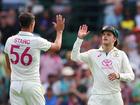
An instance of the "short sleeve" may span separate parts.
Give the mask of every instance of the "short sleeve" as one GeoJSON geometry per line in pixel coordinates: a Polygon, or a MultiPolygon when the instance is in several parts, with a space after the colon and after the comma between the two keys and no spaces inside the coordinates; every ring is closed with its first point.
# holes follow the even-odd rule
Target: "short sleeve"
{"type": "Polygon", "coordinates": [[[45,51],[49,50],[51,46],[51,42],[50,42],[47,40],[43,38],[39,37],[38,36],[38,40],[37,45],[39,49],[45,51]]]}

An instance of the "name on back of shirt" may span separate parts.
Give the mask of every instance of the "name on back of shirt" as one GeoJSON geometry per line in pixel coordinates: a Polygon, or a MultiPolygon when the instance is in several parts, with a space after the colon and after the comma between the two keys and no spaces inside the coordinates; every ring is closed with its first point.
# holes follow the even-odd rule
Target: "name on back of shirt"
{"type": "Polygon", "coordinates": [[[14,42],[20,44],[30,44],[30,40],[27,39],[15,38],[14,42]]]}

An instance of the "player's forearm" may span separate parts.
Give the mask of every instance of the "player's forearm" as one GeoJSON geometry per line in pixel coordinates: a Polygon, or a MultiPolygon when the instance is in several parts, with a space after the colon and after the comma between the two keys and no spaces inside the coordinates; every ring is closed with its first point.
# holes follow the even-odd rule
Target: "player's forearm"
{"type": "Polygon", "coordinates": [[[122,71],[124,72],[120,73],[120,79],[125,81],[129,81],[134,80],[134,78],[135,76],[131,66],[128,59],[127,55],[123,52],[123,59],[122,63],[123,61],[122,67],[122,71]]]}
{"type": "Polygon", "coordinates": [[[126,81],[130,81],[134,80],[135,77],[133,72],[131,73],[119,73],[120,78],[119,76],[120,80],[126,81]]]}
{"type": "Polygon", "coordinates": [[[74,44],[71,55],[71,59],[75,61],[79,61],[80,59],[79,54],[80,56],[80,48],[83,41],[83,39],[77,38],[77,39],[74,44]]]}
{"type": "Polygon", "coordinates": [[[56,46],[56,50],[60,50],[62,42],[62,34],[63,32],[62,31],[58,31],[56,37],[56,39],[54,43],[56,46]]]}
{"type": "Polygon", "coordinates": [[[9,58],[7,54],[5,54],[6,62],[6,63],[5,67],[6,73],[9,77],[11,73],[10,61],[9,63],[9,58]]]}

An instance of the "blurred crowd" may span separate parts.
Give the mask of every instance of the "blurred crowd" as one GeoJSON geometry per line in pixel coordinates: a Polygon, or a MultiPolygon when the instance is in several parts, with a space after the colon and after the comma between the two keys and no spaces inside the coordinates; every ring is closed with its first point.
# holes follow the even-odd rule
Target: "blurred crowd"
{"type": "MultiPolygon", "coordinates": [[[[50,41],[54,41],[55,35],[55,31],[53,27],[52,23],[55,19],[55,14],[63,14],[66,19],[66,25],[65,34],[70,33],[68,34],[75,32],[74,34],[76,38],[76,30],[78,29],[78,26],[75,30],[71,24],[76,24],[73,22],[76,18],[73,18],[72,14],[77,13],[81,13],[81,16],[77,15],[76,20],[79,24],[85,23],[88,21],[97,21],[102,16],[101,21],[103,22],[96,26],[92,24],[95,29],[90,27],[91,29],[91,37],[86,39],[83,43],[81,48],[81,52],[83,52],[93,48],[97,48],[100,46],[101,38],[98,31],[102,26],[106,25],[110,25],[114,26],[118,28],[120,33],[119,40],[119,44],[118,48],[126,52],[129,58],[132,67],[135,73],[136,77],[134,81],[128,83],[124,82],[121,82],[122,96],[124,101],[124,105],[140,105],[140,1],[136,0],[89,0],[83,1],[85,0],[4,0],[0,2],[0,105],[9,105],[9,86],[10,80],[9,73],[5,72],[7,71],[6,63],[3,50],[7,38],[13,35],[17,34],[20,29],[18,22],[18,16],[20,12],[24,11],[28,11],[33,13],[36,17],[36,25],[35,29],[34,34],[42,37],[50,41]],[[91,10],[91,14],[95,14],[96,10],[100,10],[99,18],[95,16],[97,18],[91,18],[90,15],[86,17],[85,12],[89,10],[89,5],[91,10]],[[82,8],[75,9],[74,1],[82,5],[86,2],[88,5],[84,5],[84,9],[82,8]],[[102,8],[100,9],[90,5],[91,2],[102,6],[102,8]],[[93,7],[95,10],[92,11],[93,7]]],[[[92,74],[89,69],[87,65],[80,62],[75,62],[70,59],[71,51],[71,47],[69,48],[65,47],[65,48],[62,47],[61,51],[57,53],[49,52],[47,53],[41,52],[40,69],[41,81],[44,88],[45,97],[47,104],[45,105],[86,105],[88,99],[90,95],[93,82],[92,74]]],[[[68,39],[70,42],[76,39],[68,39]]],[[[72,36],[68,38],[73,38],[72,36]]],[[[73,43],[70,44],[73,45],[73,43]]]]}

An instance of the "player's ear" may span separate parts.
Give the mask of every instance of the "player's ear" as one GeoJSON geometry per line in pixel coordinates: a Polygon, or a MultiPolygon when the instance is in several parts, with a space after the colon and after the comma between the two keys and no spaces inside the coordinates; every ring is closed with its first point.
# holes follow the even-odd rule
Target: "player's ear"
{"type": "Polygon", "coordinates": [[[35,25],[35,21],[33,21],[32,23],[31,21],[31,26],[34,27],[35,25]]]}
{"type": "Polygon", "coordinates": [[[32,31],[34,30],[35,22],[35,21],[31,23],[30,26],[29,26],[32,31]]]}

